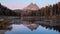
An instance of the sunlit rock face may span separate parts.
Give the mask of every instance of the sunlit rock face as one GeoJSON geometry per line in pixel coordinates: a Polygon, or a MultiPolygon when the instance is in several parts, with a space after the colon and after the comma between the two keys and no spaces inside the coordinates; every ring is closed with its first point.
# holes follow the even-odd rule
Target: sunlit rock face
{"type": "Polygon", "coordinates": [[[35,4],[32,3],[27,6],[28,7],[23,8],[23,12],[21,14],[23,15],[21,16],[26,15],[30,15],[32,11],[34,12],[39,10],[39,7],[35,4]]]}
{"type": "Polygon", "coordinates": [[[31,3],[31,4],[24,8],[23,10],[38,10],[40,8],[35,4],[31,3]]]}

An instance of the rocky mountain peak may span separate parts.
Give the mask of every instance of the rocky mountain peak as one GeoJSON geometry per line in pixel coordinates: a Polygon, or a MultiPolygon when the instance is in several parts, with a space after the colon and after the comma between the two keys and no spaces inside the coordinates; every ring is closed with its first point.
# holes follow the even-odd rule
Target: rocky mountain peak
{"type": "Polygon", "coordinates": [[[22,10],[38,10],[40,8],[35,4],[32,3],[30,4],[26,7],[22,10]]]}

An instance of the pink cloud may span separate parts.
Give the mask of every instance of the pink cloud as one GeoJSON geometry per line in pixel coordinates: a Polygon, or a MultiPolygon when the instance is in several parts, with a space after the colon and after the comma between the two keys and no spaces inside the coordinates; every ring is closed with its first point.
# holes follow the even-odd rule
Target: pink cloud
{"type": "Polygon", "coordinates": [[[15,4],[11,4],[7,5],[8,8],[13,9],[23,9],[25,7],[23,5],[15,4]]]}

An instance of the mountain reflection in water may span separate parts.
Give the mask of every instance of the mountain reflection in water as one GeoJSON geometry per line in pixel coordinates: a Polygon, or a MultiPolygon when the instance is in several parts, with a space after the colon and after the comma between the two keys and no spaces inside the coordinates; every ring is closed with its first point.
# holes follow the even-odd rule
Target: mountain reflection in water
{"type": "Polygon", "coordinates": [[[10,20],[12,21],[8,22],[9,24],[10,25],[3,24],[2,26],[0,23],[0,34],[60,34],[60,21],[57,19],[52,20],[50,19],[37,20],[32,20],[24,21],[20,19],[14,19],[16,18],[10,20]],[[4,25],[4,26],[3,27],[3,25],[4,25]]]}

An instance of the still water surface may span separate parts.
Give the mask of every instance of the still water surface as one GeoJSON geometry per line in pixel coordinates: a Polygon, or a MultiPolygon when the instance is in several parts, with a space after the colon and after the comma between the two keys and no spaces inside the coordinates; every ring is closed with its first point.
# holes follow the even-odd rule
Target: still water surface
{"type": "Polygon", "coordinates": [[[60,21],[56,20],[58,21],[52,20],[45,20],[47,19],[43,20],[41,20],[33,21],[35,20],[31,21],[33,20],[29,21],[23,21],[20,19],[13,19],[8,23],[11,23],[11,27],[13,28],[9,29],[0,29],[0,34],[60,34],[60,21]]]}
{"type": "Polygon", "coordinates": [[[6,31],[5,34],[60,34],[58,31],[51,29],[48,28],[47,30],[45,27],[39,26],[38,27],[36,30],[31,30],[27,27],[22,24],[20,25],[12,25],[12,27],[13,27],[11,31],[6,31]]]}

